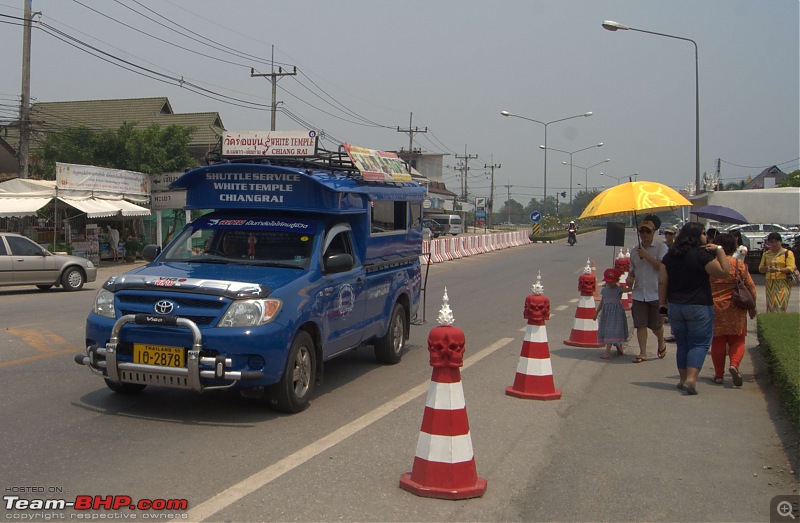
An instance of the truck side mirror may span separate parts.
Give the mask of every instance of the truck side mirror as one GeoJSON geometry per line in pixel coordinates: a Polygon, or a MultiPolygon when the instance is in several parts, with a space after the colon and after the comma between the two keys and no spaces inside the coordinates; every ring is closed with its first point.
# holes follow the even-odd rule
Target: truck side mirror
{"type": "Polygon", "coordinates": [[[324,262],[326,274],[331,274],[349,271],[353,269],[354,263],[353,257],[350,254],[344,253],[335,254],[325,257],[324,262]]]}
{"type": "Polygon", "coordinates": [[[146,245],[142,251],[142,256],[145,261],[152,262],[161,252],[161,247],[157,245],[154,244],[150,245],[146,245]]]}

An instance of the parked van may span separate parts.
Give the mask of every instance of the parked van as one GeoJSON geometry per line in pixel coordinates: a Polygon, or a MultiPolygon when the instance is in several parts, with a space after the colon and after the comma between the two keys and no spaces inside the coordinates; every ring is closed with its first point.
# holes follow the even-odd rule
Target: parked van
{"type": "Polygon", "coordinates": [[[197,168],[181,176],[170,187],[186,189],[186,209],[214,210],[189,223],[163,250],[152,244],[142,252],[148,264],[107,280],[99,292],[86,322],[86,351],[74,359],[104,379],[107,386],[117,393],[136,393],[150,385],[199,391],[234,387],[247,397],[265,398],[270,406],[285,413],[304,410],[323,374],[323,362],[365,344],[372,344],[378,361],[390,364],[399,363],[420,304],[421,285],[422,203],[426,190],[395,169],[379,182],[374,167],[367,178],[341,150],[315,162],[313,158],[234,161],[197,168]]]}
{"type": "Polygon", "coordinates": [[[456,235],[464,232],[461,217],[457,215],[449,214],[451,215],[426,215],[426,217],[435,221],[444,227],[444,234],[449,234],[456,235]]]}

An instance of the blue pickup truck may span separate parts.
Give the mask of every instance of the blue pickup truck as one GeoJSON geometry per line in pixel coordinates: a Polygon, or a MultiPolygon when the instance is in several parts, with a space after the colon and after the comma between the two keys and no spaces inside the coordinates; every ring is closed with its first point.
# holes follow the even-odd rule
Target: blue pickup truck
{"type": "Polygon", "coordinates": [[[389,364],[400,362],[411,327],[420,307],[423,187],[409,181],[370,181],[344,163],[259,161],[221,163],[190,170],[172,184],[172,189],[186,188],[186,209],[212,210],[189,223],[163,250],[154,245],[145,248],[144,256],[149,263],[105,282],[86,321],[86,351],[74,359],[102,377],[109,388],[118,393],[137,393],[149,385],[201,391],[236,387],[244,396],[263,398],[275,410],[294,413],[304,410],[323,375],[323,362],[365,344],[372,344],[378,361],[389,364]]]}

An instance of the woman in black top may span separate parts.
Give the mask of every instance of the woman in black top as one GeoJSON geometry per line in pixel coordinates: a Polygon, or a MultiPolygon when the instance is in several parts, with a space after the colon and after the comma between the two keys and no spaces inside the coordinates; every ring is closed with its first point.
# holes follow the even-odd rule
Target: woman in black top
{"type": "Polygon", "coordinates": [[[684,225],[676,238],[675,245],[663,258],[659,273],[659,297],[662,313],[668,305],[668,314],[672,332],[676,339],[677,348],[676,359],[680,380],[677,387],[691,395],[696,395],[696,381],[712,341],[714,312],[709,276],[725,278],[730,270],[730,263],[722,247],[706,241],[704,227],[695,221],[684,225]]]}

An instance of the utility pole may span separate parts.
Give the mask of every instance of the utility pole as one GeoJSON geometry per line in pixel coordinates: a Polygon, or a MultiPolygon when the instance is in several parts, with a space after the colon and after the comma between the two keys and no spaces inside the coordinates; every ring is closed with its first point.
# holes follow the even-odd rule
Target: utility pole
{"type": "Polygon", "coordinates": [[[28,179],[29,167],[29,154],[30,132],[31,128],[30,121],[30,72],[31,50],[31,32],[32,0],[24,0],[24,17],[22,67],[22,77],[20,111],[20,139],[18,152],[19,160],[18,176],[24,179],[28,179]]]}
{"type": "Polygon", "coordinates": [[[283,72],[281,67],[278,68],[278,73],[274,72],[274,44],[272,47],[271,73],[256,73],[252,67],[251,70],[251,77],[270,77],[272,85],[272,96],[271,119],[271,129],[272,131],[276,130],[277,95],[277,81],[278,77],[287,76],[293,76],[297,74],[295,65],[292,72],[283,72]]]}
{"type": "Polygon", "coordinates": [[[413,150],[414,133],[427,133],[427,127],[421,130],[417,127],[412,128],[411,125],[413,117],[413,112],[410,112],[409,127],[408,129],[401,129],[397,125],[397,132],[409,133],[409,155],[408,159],[409,171],[410,172],[412,165],[411,166],[413,150]]]}
{"type": "Polygon", "coordinates": [[[511,198],[510,193],[510,189],[512,186],[511,184],[507,184],[503,187],[506,187],[508,196],[507,197],[507,204],[506,204],[508,211],[508,223],[512,223],[511,218],[511,208],[510,204],[511,198]]]}
{"type": "Polygon", "coordinates": [[[461,156],[455,155],[456,159],[464,159],[463,181],[462,202],[462,222],[466,231],[466,211],[464,208],[463,202],[468,202],[468,170],[469,172],[468,161],[471,159],[475,159],[479,156],[475,155],[467,155],[467,146],[465,143],[465,155],[461,156]]]}
{"type": "MultiPolygon", "coordinates": [[[[494,194],[494,173],[495,169],[500,169],[502,164],[497,164],[487,165],[485,164],[484,168],[491,168],[490,191],[489,203],[488,207],[489,211],[489,216],[491,216],[493,212],[494,194]]],[[[493,223],[489,224],[493,226],[493,223]]],[[[493,155],[492,160],[493,162],[493,155]]]]}
{"type": "Polygon", "coordinates": [[[456,159],[464,159],[464,172],[462,190],[462,201],[467,201],[468,195],[468,184],[467,179],[469,167],[468,166],[468,162],[470,159],[474,159],[478,158],[478,155],[467,155],[467,146],[465,143],[465,156],[454,155],[456,159]]]}

